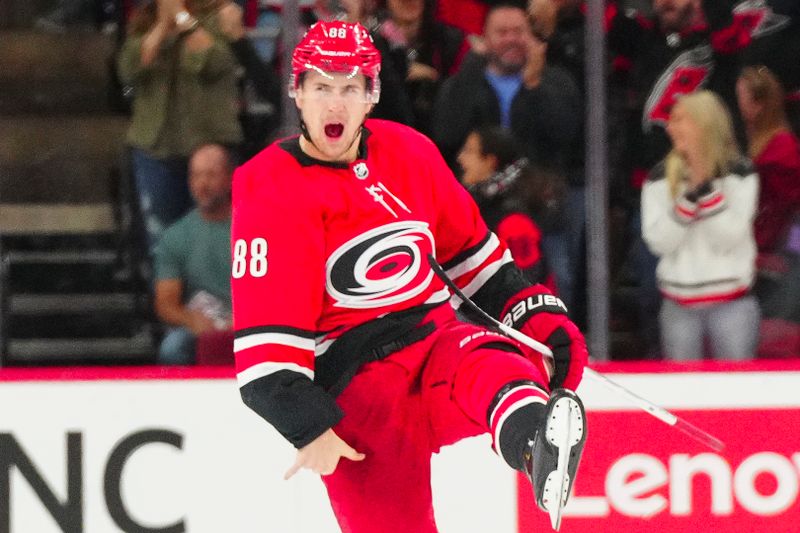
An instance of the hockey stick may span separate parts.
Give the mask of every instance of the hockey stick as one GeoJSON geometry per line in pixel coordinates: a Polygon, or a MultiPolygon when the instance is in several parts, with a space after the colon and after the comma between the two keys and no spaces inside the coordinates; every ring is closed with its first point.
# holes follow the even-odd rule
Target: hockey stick
{"type": "MultiPolygon", "coordinates": [[[[725,444],[719,439],[667,410],[654,404],[598,372],[586,367],[584,371],[584,375],[602,383],[610,389],[627,398],[636,406],[670,426],[678,430],[715,451],[720,452],[725,448],[725,444]]],[[[541,353],[547,357],[549,362],[553,362],[553,354],[549,347],[512,328],[493,318],[465,295],[447,275],[433,256],[429,253],[428,260],[434,272],[465,305],[484,320],[486,324],[525,345],[541,353]]]]}

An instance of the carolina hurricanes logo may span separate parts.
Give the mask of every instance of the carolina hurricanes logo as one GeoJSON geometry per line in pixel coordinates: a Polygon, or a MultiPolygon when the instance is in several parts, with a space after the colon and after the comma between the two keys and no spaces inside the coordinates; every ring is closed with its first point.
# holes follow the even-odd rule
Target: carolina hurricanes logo
{"type": "Polygon", "coordinates": [[[787,16],[774,13],[765,0],[744,0],[736,5],[733,9],[734,24],[749,32],[753,38],[762,37],[780,30],[787,26],[792,20],[787,16]]]}
{"type": "Polygon", "coordinates": [[[375,308],[408,300],[422,293],[429,285],[434,274],[425,261],[426,255],[433,252],[433,237],[426,223],[415,221],[401,221],[378,227],[350,240],[335,251],[326,262],[326,288],[338,307],[359,308],[375,308]]]}
{"type": "Polygon", "coordinates": [[[654,124],[665,125],[668,119],[672,108],[680,95],[692,93],[705,85],[713,69],[712,51],[710,46],[705,45],[681,53],[664,72],[656,83],[645,105],[643,120],[644,131],[649,131],[654,124]]]}

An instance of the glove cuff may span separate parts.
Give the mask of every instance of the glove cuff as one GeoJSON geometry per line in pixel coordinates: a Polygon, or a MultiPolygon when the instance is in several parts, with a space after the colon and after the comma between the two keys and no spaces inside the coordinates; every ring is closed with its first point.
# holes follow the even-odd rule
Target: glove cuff
{"type": "Polygon", "coordinates": [[[568,311],[566,306],[560,298],[548,292],[544,286],[540,285],[536,285],[527,288],[519,292],[507,302],[500,316],[500,320],[506,325],[515,329],[519,329],[532,316],[539,313],[547,313],[563,315],[567,315],[568,311]]]}

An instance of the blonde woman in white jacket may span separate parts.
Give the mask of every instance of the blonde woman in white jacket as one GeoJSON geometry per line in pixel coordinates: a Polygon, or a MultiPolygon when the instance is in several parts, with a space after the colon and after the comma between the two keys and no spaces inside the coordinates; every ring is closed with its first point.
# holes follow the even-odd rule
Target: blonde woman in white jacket
{"type": "Polygon", "coordinates": [[[705,340],[709,341],[716,359],[746,360],[753,357],[757,345],[760,313],[757,301],[749,292],[754,276],[756,248],[753,232],[753,224],[758,198],[759,179],[749,161],[742,156],[736,144],[730,114],[718,96],[708,91],[702,91],[681,97],[673,108],[667,128],[673,147],[663,162],[654,168],[642,191],[642,224],[643,238],[653,253],[659,256],[657,280],[664,299],[660,315],[662,347],[665,357],[671,360],[703,359],[705,340]]]}

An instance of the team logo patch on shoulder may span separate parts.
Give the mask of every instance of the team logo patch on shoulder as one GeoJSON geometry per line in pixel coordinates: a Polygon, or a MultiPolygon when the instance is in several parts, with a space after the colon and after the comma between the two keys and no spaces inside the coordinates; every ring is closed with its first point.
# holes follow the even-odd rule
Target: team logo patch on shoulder
{"type": "Polygon", "coordinates": [[[378,227],[362,234],[339,247],[326,261],[326,289],[338,307],[357,308],[376,308],[408,300],[422,293],[430,284],[434,274],[424,259],[434,248],[432,235],[426,223],[417,221],[401,221],[378,227]]]}
{"type": "Polygon", "coordinates": [[[369,175],[369,170],[365,162],[360,162],[355,165],[352,168],[355,175],[358,179],[362,180],[366,179],[369,175]]]}

